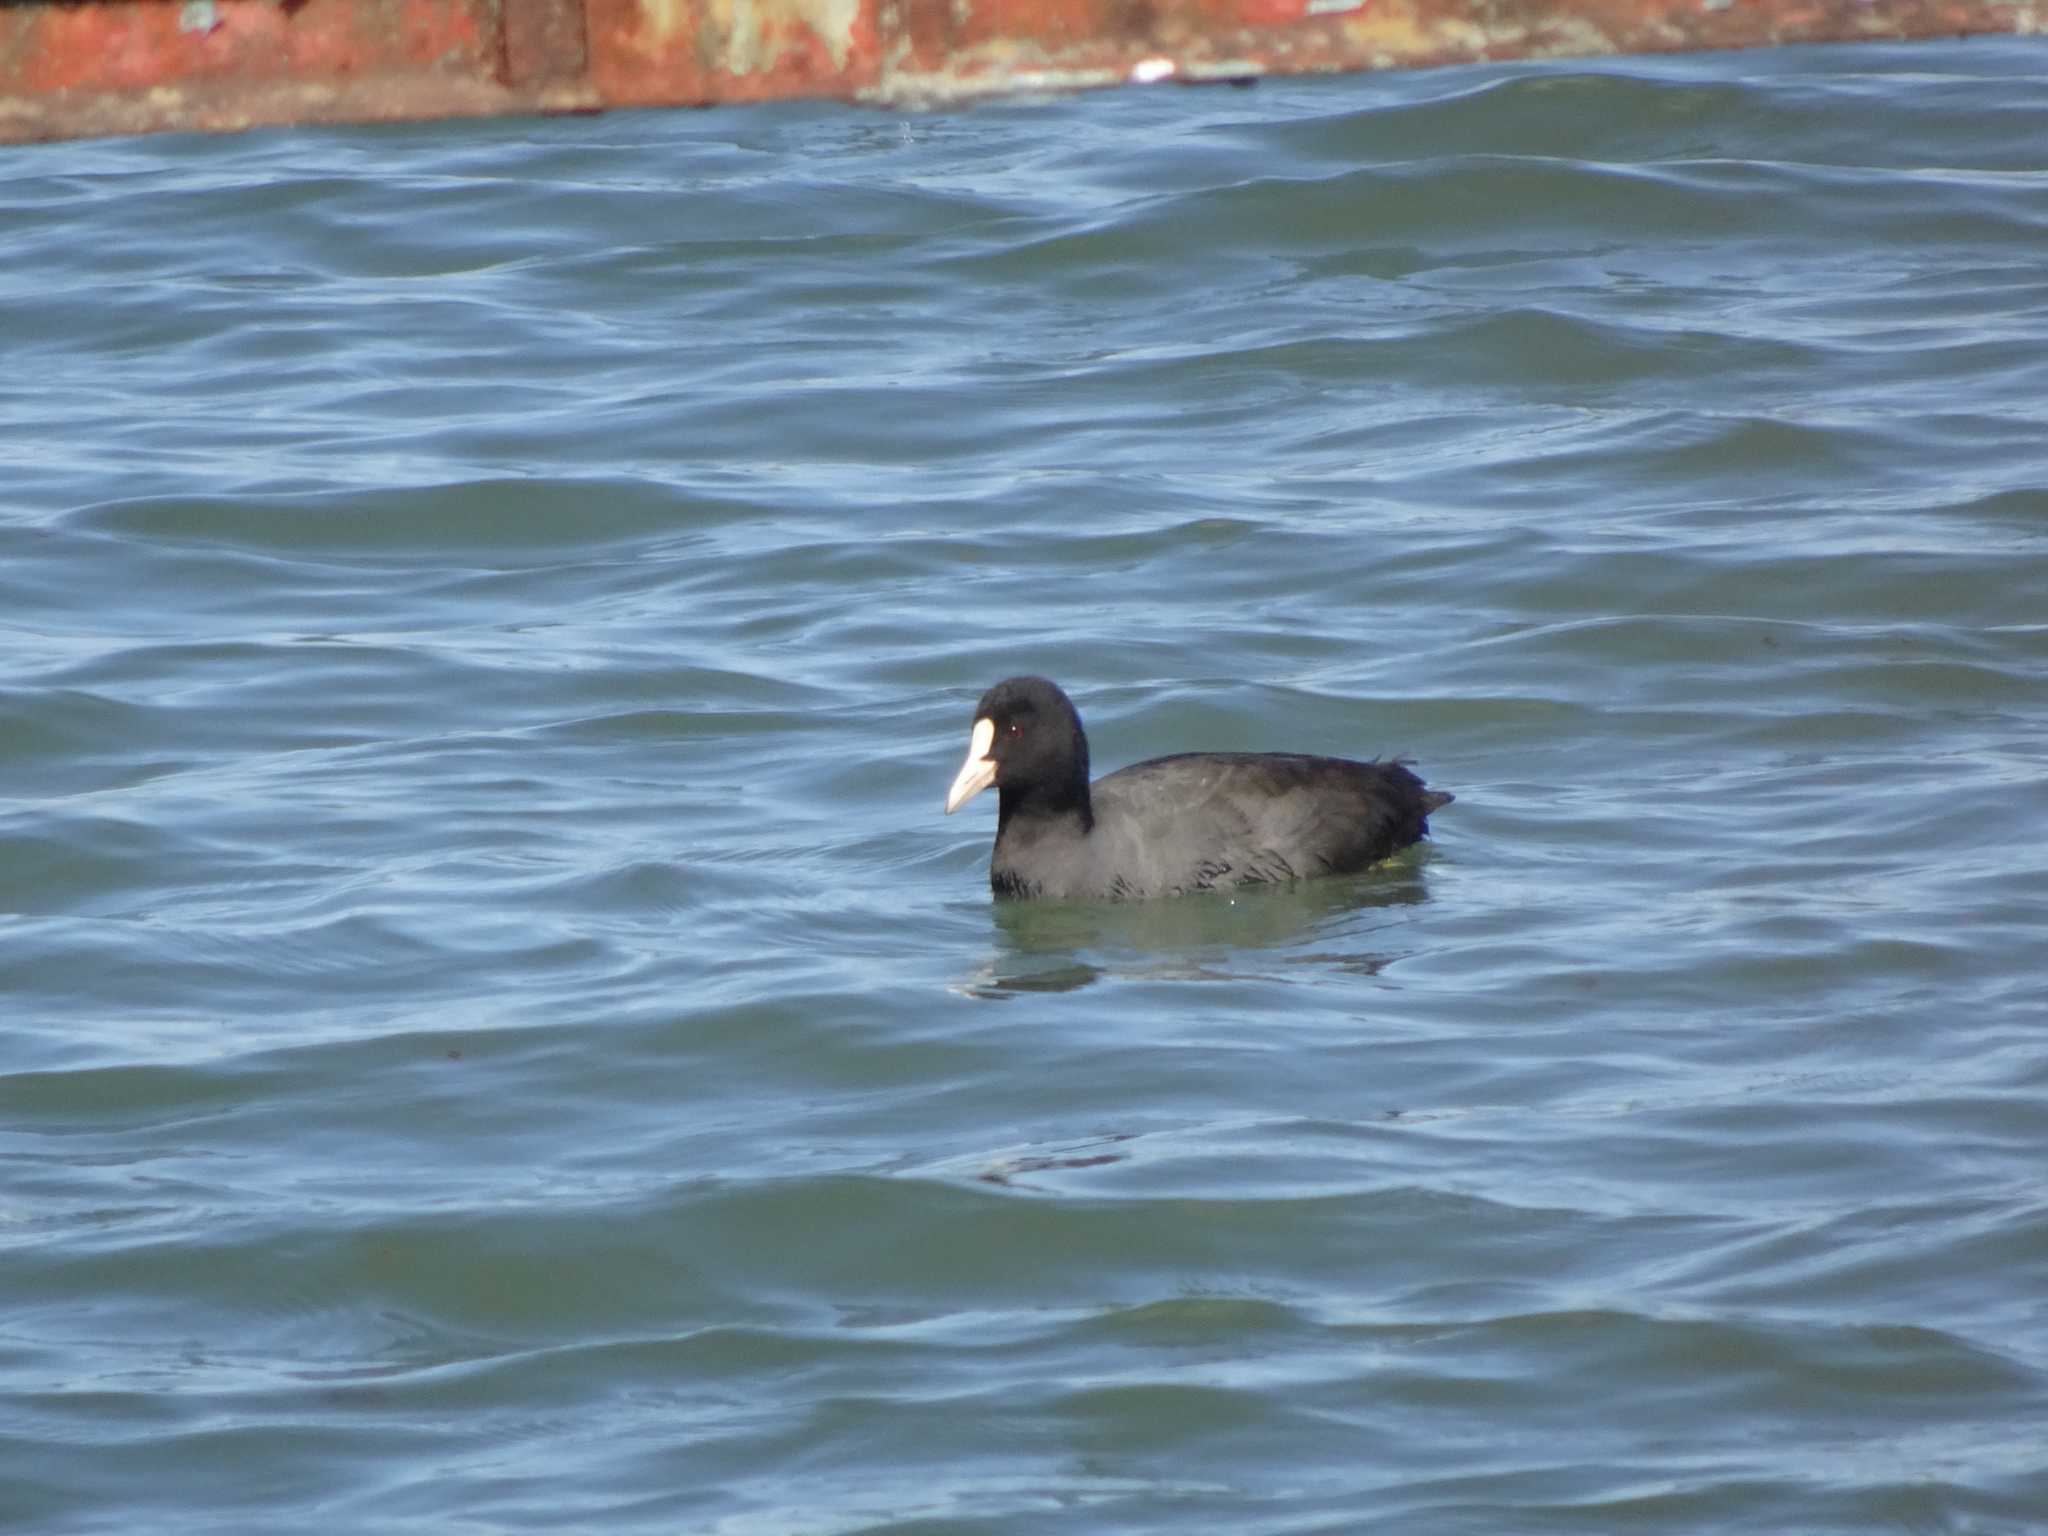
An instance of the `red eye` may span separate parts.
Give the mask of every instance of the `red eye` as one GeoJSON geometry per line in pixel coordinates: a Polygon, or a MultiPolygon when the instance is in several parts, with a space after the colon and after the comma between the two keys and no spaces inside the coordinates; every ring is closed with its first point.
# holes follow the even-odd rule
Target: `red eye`
{"type": "Polygon", "coordinates": [[[1021,723],[1016,723],[1012,722],[1006,729],[1007,734],[1012,737],[1016,737],[1022,735],[1022,728],[1021,723]]]}

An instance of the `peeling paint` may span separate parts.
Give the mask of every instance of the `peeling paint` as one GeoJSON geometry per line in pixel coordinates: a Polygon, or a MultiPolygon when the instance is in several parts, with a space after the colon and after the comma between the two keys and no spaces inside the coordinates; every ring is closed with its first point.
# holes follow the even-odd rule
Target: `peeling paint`
{"type": "Polygon", "coordinates": [[[807,37],[823,45],[834,70],[845,70],[852,50],[854,26],[860,11],[859,0],[711,0],[714,16],[727,42],[722,68],[739,75],[774,70],[790,57],[792,50],[802,51],[807,37]]]}

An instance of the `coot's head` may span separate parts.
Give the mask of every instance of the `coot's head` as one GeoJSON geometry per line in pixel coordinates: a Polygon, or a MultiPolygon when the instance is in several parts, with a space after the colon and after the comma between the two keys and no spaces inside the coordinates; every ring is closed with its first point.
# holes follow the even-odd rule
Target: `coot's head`
{"type": "Polygon", "coordinates": [[[950,814],[993,783],[1001,793],[1006,811],[1027,806],[1054,811],[1076,806],[1088,818],[1088,747],[1078,713],[1063,691],[1045,678],[1016,676],[988,689],[977,706],[967,758],[948,791],[944,809],[950,814]]]}

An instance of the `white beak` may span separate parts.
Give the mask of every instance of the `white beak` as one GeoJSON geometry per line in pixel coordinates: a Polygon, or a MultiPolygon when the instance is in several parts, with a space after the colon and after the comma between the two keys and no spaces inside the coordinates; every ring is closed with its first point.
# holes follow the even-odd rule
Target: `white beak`
{"type": "Polygon", "coordinates": [[[989,754],[994,740],[995,727],[993,720],[983,717],[974,723],[967,757],[948,791],[945,803],[945,813],[949,815],[994,782],[998,766],[989,754]]]}

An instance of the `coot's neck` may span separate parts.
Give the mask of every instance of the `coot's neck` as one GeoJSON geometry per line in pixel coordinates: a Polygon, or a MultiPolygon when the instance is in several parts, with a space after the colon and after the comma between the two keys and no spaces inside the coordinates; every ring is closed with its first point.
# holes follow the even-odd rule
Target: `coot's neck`
{"type": "Polygon", "coordinates": [[[997,834],[999,839],[1012,825],[1013,821],[1036,826],[1063,821],[1072,822],[1084,834],[1093,830],[1094,818],[1087,786],[1084,782],[1078,789],[1050,795],[1044,786],[1034,786],[1027,790],[1002,789],[1000,793],[999,816],[997,834]]]}
{"type": "Polygon", "coordinates": [[[1091,832],[1095,822],[1090,791],[1087,743],[1077,724],[1066,770],[1062,775],[1035,778],[1024,784],[999,786],[998,838],[1017,821],[1035,828],[1066,821],[1084,834],[1091,832]]]}

